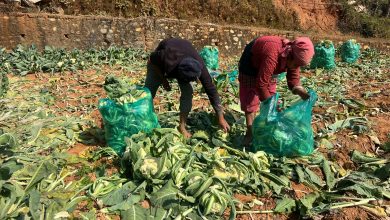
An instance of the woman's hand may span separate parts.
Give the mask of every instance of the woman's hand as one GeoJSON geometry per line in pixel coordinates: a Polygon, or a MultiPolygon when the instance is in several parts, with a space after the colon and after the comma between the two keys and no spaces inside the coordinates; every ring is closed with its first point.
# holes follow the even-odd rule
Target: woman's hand
{"type": "Polygon", "coordinates": [[[304,100],[306,100],[310,98],[310,96],[305,89],[301,86],[296,86],[292,89],[292,93],[298,95],[304,100]]]}
{"type": "Polygon", "coordinates": [[[218,115],[218,121],[221,128],[224,132],[228,132],[230,130],[230,126],[229,125],[225,119],[222,113],[221,113],[219,114],[218,115]]]}

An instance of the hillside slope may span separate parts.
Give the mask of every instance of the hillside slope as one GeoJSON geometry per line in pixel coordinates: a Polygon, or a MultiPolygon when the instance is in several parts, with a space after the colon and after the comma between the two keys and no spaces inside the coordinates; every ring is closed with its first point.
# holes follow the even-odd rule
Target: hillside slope
{"type": "Polygon", "coordinates": [[[292,13],[296,15],[298,26],[303,30],[310,30],[329,33],[330,32],[334,32],[338,30],[337,24],[338,22],[338,17],[337,12],[333,9],[335,5],[331,1],[323,0],[296,0],[292,1],[282,0],[274,0],[273,2],[276,8],[281,11],[288,14],[292,13]]]}
{"type": "Polygon", "coordinates": [[[0,0],[0,12],[40,12],[70,15],[90,15],[124,17],[130,18],[144,16],[150,16],[162,18],[172,18],[223,24],[233,24],[290,30],[298,30],[331,34],[340,32],[347,33],[356,33],[368,37],[375,37],[390,38],[390,32],[387,27],[390,23],[390,4],[383,4],[380,8],[367,5],[367,12],[357,12],[355,7],[365,7],[357,3],[350,5],[347,0],[222,0],[109,0],[42,0],[35,4],[35,7],[28,7],[23,2],[21,6],[11,6],[7,2],[19,0],[0,0]]]}
{"type": "MultiPolygon", "coordinates": [[[[37,8],[29,10],[32,12],[42,12],[57,13],[69,15],[92,15],[115,16],[127,17],[150,16],[174,18],[190,20],[198,20],[215,23],[230,24],[238,24],[254,26],[260,26],[292,30],[307,30],[322,31],[327,27],[335,28],[334,16],[328,14],[327,10],[323,10],[323,6],[320,6],[320,10],[308,11],[303,8],[306,7],[313,8],[313,6],[302,1],[298,4],[290,4],[291,1],[281,0],[226,0],[222,1],[218,0],[172,0],[170,1],[162,0],[71,0],[42,0],[36,4],[37,8]],[[311,22],[309,17],[313,17],[314,12],[314,17],[331,18],[329,21],[324,19],[322,22],[311,22]]],[[[26,8],[20,7],[14,7],[9,10],[19,10],[30,11],[26,8]]],[[[0,2],[6,2],[6,0],[0,0],[0,2]]],[[[318,7],[314,5],[314,10],[318,7]]]]}

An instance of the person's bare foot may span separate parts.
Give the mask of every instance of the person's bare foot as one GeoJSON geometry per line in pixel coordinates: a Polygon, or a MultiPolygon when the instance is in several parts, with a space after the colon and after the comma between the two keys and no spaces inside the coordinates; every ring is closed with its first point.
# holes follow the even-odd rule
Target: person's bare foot
{"type": "Polygon", "coordinates": [[[183,135],[186,139],[191,138],[192,134],[189,132],[188,132],[186,128],[179,126],[178,129],[181,134],[183,134],[183,135]]]}
{"type": "Polygon", "coordinates": [[[243,143],[244,147],[247,148],[249,147],[252,142],[253,137],[252,134],[253,133],[249,133],[247,132],[244,138],[243,143]]]}

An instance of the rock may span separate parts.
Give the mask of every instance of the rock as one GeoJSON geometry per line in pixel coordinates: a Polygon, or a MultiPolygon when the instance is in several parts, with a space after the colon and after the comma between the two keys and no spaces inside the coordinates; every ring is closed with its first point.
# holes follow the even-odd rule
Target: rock
{"type": "Polygon", "coordinates": [[[5,3],[10,4],[10,5],[18,7],[21,6],[21,0],[5,0],[5,3]]]}
{"type": "Polygon", "coordinates": [[[23,6],[34,8],[36,7],[33,2],[32,2],[29,0],[23,0],[21,1],[23,6]]]}
{"type": "Polygon", "coordinates": [[[377,145],[381,145],[381,143],[377,136],[369,136],[369,137],[373,143],[377,145]]]}
{"type": "Polygon", "coordinates": [[[62,15],[64,15],[64,10],[60,7],[51,7],[47,8],[43,11],[47,11],[48,13],[52,13],[62,15]]]}

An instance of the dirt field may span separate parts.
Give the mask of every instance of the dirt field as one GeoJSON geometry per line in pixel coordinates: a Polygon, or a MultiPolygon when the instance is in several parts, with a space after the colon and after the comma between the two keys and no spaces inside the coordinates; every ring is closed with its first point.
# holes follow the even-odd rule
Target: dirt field
{"type": "MultiPolygon", "coordinates": [[[[111,75],[128,80],[132,84],[143,85],[146,73],[147,52],[111,48],[110,52],[102,50],[88,53],[77,51],[72,54],[54,49],[43,57],[38,56],[38,50],[21,49],[8,58],[5,50],[0,51],[0,71],[8,73],[9,91],[0,101],[0,219],[32,218],[37,219],[147,219],[162,219],[173,216],[177,219],[229,219],[230,214],[237,212],[237,220],[268,219],[315,219],[338,220],[373,219],[388,220],[390,215],[390,189],[388,172],[390,167],[390,56],[364,46],[361,58],[354,64],[342,63],[337,52],[336,69],[330,70],[303,68],[301,75],[302,86],[315,90],[318,98],[312,112],[312,126],[314,133],[314,152],[308,156],[280,157],[269,154],[256,158],[242,145],[245,129],[245,117],[239,106],[237,77],[230,81],[229,75],[237,66],[238,57],[220,56],[219,78],[214,79],[225,110],[225,116],[232,129],[228,134],[220,134],[210,102],[199,84],[195,88],[192,111],[188,120],[188,130],[194,134],[200,131],[201,137],[185,140],[174,136],[178,122],[180,92],[177,83],[172,82],[173,92],[164,91],[160,88],[153,102],[158,121],[169,135],[158,134],[157,128],[139,140],[136,133],[127,142],[128,158],[108,147],[108,127],[99,111],[99,99],[107,97],[104,85],[106,76],[111,75]],[[138,161],[143,162],[152,157],[155,167],[150,165],[157,174],[141,173],[138,161]],[[211,183],[197,196],[189,190],[192,181],[202,186],[210,179],[211,183]],[[187,177],[200,170],[202,183],[195,178],[177,178],[182,170],[186,172],[192,162],[191,172],[183,173],[187,177]],[[164,154],[152,152],[151,147],[167,147],[164,154]],[[177,146],[185,150],[191,149],[183,157],[174,151],[177,146]],[[223,170],[225,175],[217,176],[216,170],[223,170]],[[212,214],[203,213],[211,206],[212,214]],[[135,154],[130,148],[140,147],[135,154]],[[135,56],[126,60],[126,53],[135,56]]],[[[330,0],[298,0],[223,1],[101,0],[44,0],[33,7],[6,4],[0,0],[0,13],[16,12],[125,17],[153,16],[223,24],[256,26],[301,31],[308,34],[316,33],[318,37],[334,35],[340,36],[338,12],[330,0]]],[[[296,97],[288,90],[285,78],[280,80],[277,90],[289,106],[296,97]]],[[[372,39],[375,44],[388,45],[383,39],[372,39]]]]}
{"type": "MultiPolygon", "coordinates": [[[[19,83],[18,91],[39,91],[43,89],[53,96],[53,101],[47,107],[57,115],[62,116],[68,116],[81,117],[87,120],[91,120],[96,127],[97,131],[103,127],[101,116],[96,107],[99,98],[106,96],[102,86],[106,75],[111,74],[133,78],[136,82],[142,84],[145,75],[145,71],[127,72],[120,69],[107,67],[97,70],[88,70],[75,73],[67,72],[53,75],[41,73],[28,75],[24,77],[10,76],[11,84],[19,83]]],[[[367,75],[363,82],[359,77],[355,79],[351,78],[345,79],[345,99],[352,99],[362,102],[368,109],[356,114],[366,114],[371,124],[373,133],[356,135],[350,130],[344,130],[336,133],[329,138],[335,148],[331,150],[321,147],[317,150],[330,160],[335,162],[346,170],[355,170],[357,166],[351,159],[351,153],[355,150],[366,153],[377,154],[379,145],[389,141],[390,127],[390,111],[389,83],[385,79],[367,75]]],[[[357,207],[352,207],[325,213],[322,217],[326,219],[384,219],[363,208],[357,207]]],[[[86,172],[91,182],[97,179],[94,171],[103,165],[108,176],[117,173],[119,169],[118,164],[110,158],[103,157],[99,160],[89,162],[90,168],[86,172]]],[[[93,144],[87,144],[79,142],[67,149],[68,153],[79,156],[86,155],[103,147],[105,142],[100,142],[93,144]]],[[[243,203],[250,201],[256,198],[265,204],[260,206],[254,206],[251,210],[271,210],[275,208],[275,199],[270,197],[260,197],[236,194],[235,197],[243,203]]],[[[261,214],[238,215],[236,219],[299,219],[299,215],[293,213],[289,215],[261,214]]],[[[302,184],[292,182],[292,189],[289,193],[298,200],[314,190],[302,184]]],[[[158,95],[154,102],[156,113],[161,113],[167,110],[164,97],[158,95]]],[[[202,110],[208,110],[208,100],[203,97],[195,97],[194,109],[202,110]]],[[[314,130],[318,132],[326,127],[322,120],[315,120],[313,124],[314,130]]],[[[314,114],[325,116],[329,110],[317,106],[314,110],[314,114]]],[[[74,214],[88,210],[91,204],[81,203],[74,214]]],[[[314,71],[303,73],[308,78],[319,77],[314,71]]],[[[337,105],[339,113],[345,111],[346,105],[337,105]]],[[[70,176],[67,181],[77,181],[80,177],[70,176]]],[[[383,69],[384,77],[388,79],[389,69],[383,69]]],[[[141,205],[145,207],[149,205],[149,201],[145,200],[141,205]]],[[[389,158],[388,154],[379,153],[382,157],[389,158]]],[[[102,213],[98,219],[106,219],[102,213]]],[[[231,100],[238,100],[236,96],[231,100]]],[[[92,206],[98,208],[97,203],[92,206]]],[[[387,205],[390,201],[384,201],[387,205]]],[[[174,100],[175,96],[169,99],[174,100]]],[[[350,114],[354,111],[350,109],[350,114]]],[[[225,216],[228,217],[228,211],[225,216]]],[[[174,95],[178,98],[178,94],[174,95]]]]}

